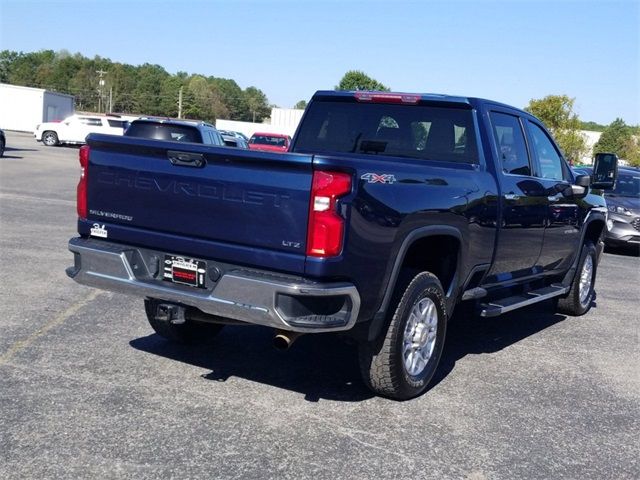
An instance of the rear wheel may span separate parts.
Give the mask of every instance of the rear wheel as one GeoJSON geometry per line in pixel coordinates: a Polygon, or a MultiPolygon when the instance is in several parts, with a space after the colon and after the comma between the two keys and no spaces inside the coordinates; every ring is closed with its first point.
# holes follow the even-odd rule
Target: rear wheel
{"type": "Polygon", "coordinates": [[[0,138],[0,156],[1,158],[4,154],[5,148],[5,143],[4,139],[0,138]]]}
{"type": "Polygon", "coordinates": [[[383,337],[372,343],[361,344],[359,349],[361,372],[365,383],[375,392],[383,396],[401,400],[412,398],[425,392],[436,370],[443,349],[446,331],[446,322],[444,293],[438,278],[428,272],[422,272],[414,277],[403,292],[397,304],[391,321],[383,337]]]}
{"type": "Polygon", "coordinates": [[[53,131],[47,131],[42,134],[42,143],[47,146],[54,146],[58,145],[59,141],[57,134],[53,131]]]}
{"type": "Polygon", "coordinates": [[[575,277],[568,295],[564,298],[559,299],[558,304],[558,312],[574,316],[578,316],[587,313],[590,309],[595,296],[595,285],[597,265],[597,255],[595,246],[591,241],[587,241],[583,246],[575,277]]]}
{"type": "Polygon", "coordinates": [[[170,341],[178,343],[189,344],[205,343],[215,337],[222,329],[224,325],[211,323],[196,321],[187,317],[184,323],[177,324],[170,321],[156,319],[158,305],[163,302],[153,299],[145,299],[145,310],[149,323],[155,332],[162,337],[170,341]]]}

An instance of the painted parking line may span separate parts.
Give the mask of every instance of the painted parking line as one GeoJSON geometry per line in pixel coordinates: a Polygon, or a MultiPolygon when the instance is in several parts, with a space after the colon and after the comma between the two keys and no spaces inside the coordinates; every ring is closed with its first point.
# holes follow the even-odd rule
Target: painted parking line
{"type": "Polygon", "coordinates": [[[75,314],[81,309],[96,299],[102,292],[95,290],[90,292],[87,296],[75,303],[65,310],[56,316],[26,338],[17,342],[10,346],[8,350],[4,354],[0,355],[0,367],[10,361],[13,356],[30,345],[52,329],[62,324],[69,318],[75,314]]]}

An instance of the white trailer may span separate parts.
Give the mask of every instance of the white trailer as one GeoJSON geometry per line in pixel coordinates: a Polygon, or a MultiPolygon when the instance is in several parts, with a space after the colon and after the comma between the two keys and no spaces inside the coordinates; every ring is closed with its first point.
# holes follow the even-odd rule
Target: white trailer
{"type": "Polygon", "coordinates": [[[43,89],[19,86],[0,83],[0,128],[10,130],[33,132],[39,123],[62,120],[74,113],[74,96],[53,92],[43,89]]]}

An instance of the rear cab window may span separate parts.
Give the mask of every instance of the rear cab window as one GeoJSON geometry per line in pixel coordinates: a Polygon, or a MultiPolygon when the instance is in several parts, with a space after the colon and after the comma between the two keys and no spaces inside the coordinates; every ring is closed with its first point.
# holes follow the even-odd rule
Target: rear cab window
{"type": "Polygon", "coordinates": [[[319,100],[311,103],[305,114],[303,127],[299,132],[294,148],[295,152],[353,153],[408,158],[420,160],[431,160],[475,164],[479,163],[474,120],[472,109],[426,105],[402,105],[386,103],[365,103],[319,100]]]}

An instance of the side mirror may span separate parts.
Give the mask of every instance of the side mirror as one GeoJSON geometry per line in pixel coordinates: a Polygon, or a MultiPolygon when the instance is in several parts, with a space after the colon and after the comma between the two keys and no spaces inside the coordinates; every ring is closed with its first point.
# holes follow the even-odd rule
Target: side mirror
{"type": "Polygon", "coordinates": [[[616,155],[612,153],[598,153],[595,157],[593,171],[591,186],[592,188],[604,190],[613,189],[617,180],[618,168],[618,159],[616,155]]]}

